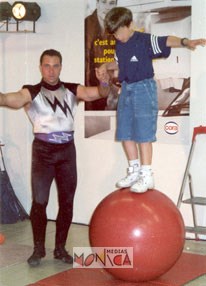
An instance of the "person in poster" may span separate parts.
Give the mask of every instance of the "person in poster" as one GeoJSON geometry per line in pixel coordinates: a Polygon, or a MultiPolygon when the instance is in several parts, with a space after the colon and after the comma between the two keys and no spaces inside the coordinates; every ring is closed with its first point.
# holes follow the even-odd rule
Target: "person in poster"
{"type": "MultiPolygon", "coordinates": [[[[106,14],[113,8],[117,6],[117,0],[96,0],[96,8],[93,13],[85,18],[85,85],[90,86],[95,86],[99,84],[98,80],[95,73],[95,69],[100,66],[104,63],[108,63],[114,61],[115,45],[116,42],[114,36],[109,34],[105,33],[104,24],[104,19],[106,14]]],[[[99,99],[93,102],[89,102],[85,103],[85,110],[116,110],[117,101],[118,93],[118,86],[116,85],[117,77],[117,70],[111,70],[110,73],[113,82],[110,93],[107,99],[105,98],[99,99]]]]}

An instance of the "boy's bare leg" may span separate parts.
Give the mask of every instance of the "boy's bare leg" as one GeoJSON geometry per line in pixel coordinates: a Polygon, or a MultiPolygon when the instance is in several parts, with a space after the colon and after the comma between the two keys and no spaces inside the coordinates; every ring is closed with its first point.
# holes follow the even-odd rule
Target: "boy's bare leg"
{"type": "Polygon", "coordinates": [[[123,147],[125,151],[127,158],[129,161],[132,160],[138,159],[138,150],[136,142],[132,141],[123,141],[123,147]]]}
{"type": "Polygon", "coordinates": [[[139,146],[141,162],[141,169],[140,169],[138,181],[131,187],[131,190],[134,192],[141,193],[145,192],[149,189],[155,188],[154,187],[154,182],[151,164],[152,164],[152,144],[151,142],[148,142],[144,143],[140,143],[139,146]]]}
{"type": "Polygon", "coordinates": [[[152,163],[152,150],[153,152],[152,144],[151,142],[147,142],[145,143],[140,143],[139,146],[140,156],[141,160],[141,164],[144,165],[151,165],[152,163]]]}

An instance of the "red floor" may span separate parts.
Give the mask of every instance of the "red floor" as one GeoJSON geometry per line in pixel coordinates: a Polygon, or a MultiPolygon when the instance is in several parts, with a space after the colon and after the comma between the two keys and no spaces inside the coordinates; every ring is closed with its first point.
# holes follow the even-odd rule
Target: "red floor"
{"type": "Polygon", "coordinates": [[[80,269],[78,268],[66,271],[52,276],[30,285],[31,286],[66,286],[64,285],[73,286],[132,286],[155,286],[182,286],[192,280],[206,273],[206,256],[202,255],[197,255],[193,254],[183,253],[180,258],[177,262],[170,270],[155,281],[147,282],[136,283],[121,281],[116,279],[109,274],[103,269],[80,269]]]}

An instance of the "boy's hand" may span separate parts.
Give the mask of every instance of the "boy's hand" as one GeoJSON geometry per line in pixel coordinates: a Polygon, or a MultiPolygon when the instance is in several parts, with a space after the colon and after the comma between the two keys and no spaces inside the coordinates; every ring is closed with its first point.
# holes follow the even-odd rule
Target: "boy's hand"
{"type": "Polygon", "coordinates": [[[206,39],[196,39],[192,40],[186,39],[185,41],[185,45],[188,49],[193,50],[195,50],[197,46],[205,46],[206,44],[206,39]]]}

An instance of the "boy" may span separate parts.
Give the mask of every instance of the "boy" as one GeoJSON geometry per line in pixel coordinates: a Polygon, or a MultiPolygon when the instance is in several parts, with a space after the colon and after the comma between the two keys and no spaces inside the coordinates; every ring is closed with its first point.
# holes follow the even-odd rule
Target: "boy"
{"type": "MultiPolygon", "coordinates": [[[[160,37],[145,33],[134,31],[133,26],[133,18],[132,13],[129,9],[122,7],[115,7],[109,11],[105,18],[105,28],[109,34],[113,34],[116,39],[116,60],[119,70],[119,80],[121,83],[121,91],[118,104],[117,115],[117,132],[116,134],[117,140],[122,141],[129,163],[128,173],[126,177],[117,182],[117,186],[121,188],[130,187],[132,192],[142,193],[150,189],[154,188],[154,181],[152,169],[152,142],[156,141],[157,118],[158,112],[157,92],[155,80],[153,79],[154,73],[152,62],[153,59],[164,57],[165,58],[170,55],[171,47],[184,47],[193,50],[199,45],[205,46],[206,42],[205,39],[190,40],[186,38],[182,39],[174,36],[164,36],[160,37]]],[[[102,78],[107,75],[108,64],[106,64],[98,70],[102,78]]]]}

